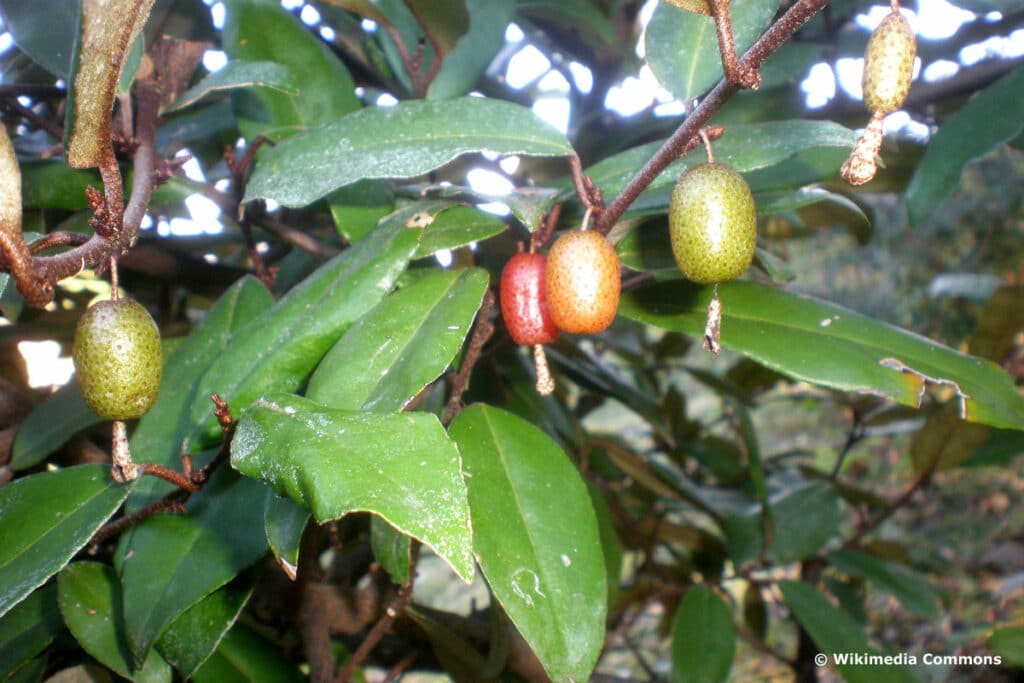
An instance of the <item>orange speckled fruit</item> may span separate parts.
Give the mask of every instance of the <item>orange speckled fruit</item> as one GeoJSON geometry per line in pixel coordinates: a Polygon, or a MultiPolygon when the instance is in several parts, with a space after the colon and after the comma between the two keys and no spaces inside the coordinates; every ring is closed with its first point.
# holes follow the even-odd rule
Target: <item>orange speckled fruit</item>
{"type": "Polygon", "coordinates": [[[617,312],[621,292],[620,263],[614,248],[601,233],[589,230],[564,233],[549,250],[545,275],[548,308],[552,319],[558,328],[569,333],[598,333],[610,326],[617,312]]]}
{"type": "Polygon", "coordinates": [[[898,12],[892,12],[886,16],[872,34],[866,49],[862,84],[865,106],[872,113],[887,114],[899,109],[905,100],[910,88],[916,52],[916,42],[914,34],[906,18],[898,12]]]}

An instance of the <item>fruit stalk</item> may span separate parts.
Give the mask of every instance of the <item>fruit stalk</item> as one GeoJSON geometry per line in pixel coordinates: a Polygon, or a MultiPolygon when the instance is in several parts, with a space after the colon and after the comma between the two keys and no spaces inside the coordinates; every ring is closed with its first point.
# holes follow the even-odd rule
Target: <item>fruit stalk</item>
{"type": "Polygon", "coordinates": [[[112,476],[118,483],[124,483],[138,479],[141,474],[139,467],[132,459],[128,440],[126,423],[121,420],[114,420],[112,430],[112,476]]]}

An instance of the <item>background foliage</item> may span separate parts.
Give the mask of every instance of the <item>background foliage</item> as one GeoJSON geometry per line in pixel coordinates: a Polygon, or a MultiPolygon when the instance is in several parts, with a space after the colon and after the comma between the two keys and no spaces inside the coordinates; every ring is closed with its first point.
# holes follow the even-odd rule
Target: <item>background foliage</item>
{"type": "MultiPolygon", "coordinates": [[[[623,263],[624,298],[615,325],[597,337],[565,336],[547,350],[559,389],[544,399],[534,391],[531,355],[511,342],[493,306],[502,265],[533,232],[578,228],[585,210],[573,185],[571,154],[610,204],[722,74],[712,20],[663,2],[489,0],[155,1],[137,40],[84,39],[131,29],[113,6],[62,0],[49,6],[2,0],[0,108],[20,167],[22,228],[28,242],[44,235],[78,247],[94,232],[85,187],[102,187],[93,162],[112,132],[125,176],[161,171],[137,244],[120,259],[121,285],[154,313],[164,337],[165,376],[155,408],[131,428],[135,460],[181,470],[188,452],[197,477],[114,483],[108,466],[109,428],[87,410],[75,383],[31,380],[33,342],[51,340],[67,356],[75,320],[109,285],[90,269],[61,281],[48,307],[26,306],[8,274],[0,282],[4,317],[0,419],[0,674],[7,680],[266,681],[313,680],[819,680],[1012,680],[1023,665],[1021,458],[1024,447],[1024,322],[1021,4],[1018,0],[907,3],[918,22],[920,69],[904,111],[892,114],[879,177],[855,191],[836,176],[868,114],[860,108],[856,61],[883,9],[862,0],[832,1],[764,64],[761,91],[735,93],[711,119],[725,129],[714,154],[747,177],[760,213],[758,260],[741,282],[722,285],[724,354],[714,359],[699,347],[710,290],[682,281],[668,252],[667,197],[681,169],[704,160],[702,149],[674,161],[653,179],[610,230],[623,263]],[[129,143],[145,142],[145,69],[155,63],[166,80],[153,142],[160,162],[142,168],[129,143]],[[919,659],[900,666],[815,665],[815,654],[906,653],[919,659]],[[210,393],[223,397],[237,426],[215,417],[210,393]],[[925,653],[963,658],[923,664],[925,653]]],[[[741,54],[790,6],[773,0],[738,0],[731,11],[741,54]]]]}

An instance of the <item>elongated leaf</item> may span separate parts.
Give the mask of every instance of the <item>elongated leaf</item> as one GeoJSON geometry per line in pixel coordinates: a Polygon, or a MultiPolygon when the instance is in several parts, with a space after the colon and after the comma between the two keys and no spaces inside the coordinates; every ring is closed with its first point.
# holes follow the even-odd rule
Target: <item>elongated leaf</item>
{"type": "MultiPolygon", "coordinates": [[[[686,101],[700,96],[719,80],[723,74],[715,24],[713,18],[675,7],[662,1],[655,10],[646,31],[645,46],[648,63],[661,84],[678,99],[686,101]]],[[[730,4],[729,8],[737,53],[740,57],[767,26],[779,6],[778,0],[749,0],[730,4]]]]}
{"type": "Polygon", "coordinates": [[[302,536],[310,517],[310,512],[289,498],[278,496],[268,487],[264,504],[264,526],[268,543],[274,555],[286,573],[293,579],[296,575],[302,536]]]}
{"type": "Polygon", "coordinates": [[[411,542],[410,538],[398,531],[380,517],[374,516],[371,520],[371,546],[376,560],[388,573],[394,582],[403,586],[409,582],[410,574],[409,570],[411,542]]]}
{"type": "Polygon", "coordinates": [[[287,659],[274,645],[243,625],[238,624],[227,633],[217,650],[191,678],[196,683],[302,683],[307,680],[293,663],[287,659]]]}
{"type": "Polygon", "coordinates": [[[688,683],[692,682],[709,683],[725,681],[731,668],[736,648],[736,630],[730,606],[710,587],[698,585],[689,589],[677,610],[673,623],[672,654],[672,683],[688,683]]]}
{"type": "Polygon", "coordinates": [[[505,46],[504,33],[513,16],[515,3],[510,0],[466,0],[465,5],[469,15],[469,29],[458,41],[445,59],[438,74],[429,86],[428,99],[446,99],[466,94],[477,82],[491,63],[497,52],[505,46]]]}
{"type": "Polygon", "coordinates": [[[940,616],[938,597],[926,578],[901,565],[852,550],[842,550],[829,554],[828,559],[829,563],[850,576],[866,579],[895,597],[909,610],[929,619],[936,619],[940,616]]]}
{"type": "Polygon", "coordinates": [[[19,427],[12,448],[12,459],[9,467],[15,471],[32,467],[42,461],[59,448],[78,432],[104,420],[90,410],[84,401],[78,382],[74,379],[45,400],[36,405],[19,427]]]}
{"type": "Polygon", "coordinates": [[[419,247],[415,255],[417,257],[429,256],[442,249],[453,249],[486,239],[504,231],[506,227],[504,221],[495,216],[470,207],[456,205],[436,215],[429,225],[423,227],[419,247]]]}
{"type": "Polygon", "coordinates": [[[478,561],[493,593],[555,682],[587,681],[603,645],[607,589],[604,563],[596,520],[585,485],[560,448],[536,427],[509,413],[489,406],[475,405],[464,410],[449,428],[464,458],[473,520],[473,542],[478,561]]]}
{"type": "Polygon", "coordinates": [[[1024,627],[1018,626],[1008,626],[993,630],[987,639],[987,644],[990,649],[1003,658],[1003,664],[1018,667],[1024,666],[1024,627]]]}
{"type": "Polygon", "coordinates": [[[247,187],[245,199],[268,198],[287,206],[304,206],[336,189],[364,178],[405,178],[418,176],[438,167],[465,153],[487,150],[500,154],[559,156],[569,154],[572,150],[565,136],[524,107],[504,101],[468,97],[443,102],[421,101],[404,102],[392,107],[372,107],[361,110],[289,139],[262,154],[247,187]]]}
{"type": "Polygon", "coordinates": [[[78,169],[98,166],[104,154],[109,154],[111,115],[122,67],[126,65],[128,51],[146,22],[154,0],[84,0],[82,4],[81,32],[74,43],[73,78],[69,78],[68,109],[65,125],[65,146],[68,165],[78,169]]]}
{"type": "Polygon", "coordinates": [[[177,100],[163,111],[167,113],[185,108],[199,101],[210,94],[242,88],[261,87],[280,91],[291,96],[298,95],[298,85],[288,66],[275,62],[253,62],[242,60],[233,60],[220,70],[209,75],[197,84],[182,94],[177,100]]]}
{"type": "Polygon", "coordinates": [[[335,56],[327,45],[316,36],[296,17],[277,4],[254,0],[232,0],[228,5],[223,34],[223,45],[231,59],[252,62],[272,62],[287,69],[299,91],[294,94],[264,88],[235,91],[232,98],[234,112],[243,133],[250,140],[261,134],[277,139],[308,129],[358,109],[360,105],[355,93],[353,80],[346,66],[335,56]]]}
{"type": "Polygon", "coordinates": [[[218,469],[201,491],[188,500],[188,515],[164,515],[151,518],[134,529],[121,543],[128,551],[120,554],[124,559],[120,571],[124,594],[124,616],[130,650],[134,661],[142,661],[160,635],[181,613],[232,579],[268,550],[263,530],[262,508],[252,501],[263,501],[264,487],[257,482],[238,476],[227,467],[218,469]]]}
{"type": "Polygon", "coordinates": [[[1018,67],[971,99],[965,106],[947,118],[927,146],[924,157],[915,172],[906,192],[906,200],[911,225],[922,225],[933,211],[957,184],[964,166],[971,160],[989,154],[1001,145],[1019,135],[1024,128],[1024,99],[1020,96],[1024,88],[1024,67],[1018,67]]]}
{"type": "Polygon", "coordinates": [[[229,401],[234,415],[240,415],[242,409],[265,392],[295,390],[305,381],[324,355],[352,323],[380,301],[404,269],[417,244],[418,234],[392,222],[325,264],[269,310],[234,333],[221,361],[212,366],[199,383],[191,415],[192,423],[204,426],[192,434],[194,440],[204,435],[214,439],[219,438],[219,427],[210,414],[206,398],[210,392],[216,392],[229,401]]]}
{"type": "MultiPolygon", "coordinates": [[[[967,419],[997,427],[1024,428],[1024,397],[1019,395],[1008,375],[992,362],[961,354],[927,339],[877,321],[837,305],[747,282],[732,282],[719,285],[719,294],[723,303],[722,344],[792,378],[844,391],[858,391],[885,396],[905,405],[917,406],[925,384],[956,383],[960,390],[967,419]]],[[[619,311],[621,316],[663,328],[702,337],[712,288],[700,288],[687,282],[672,281],[643,288],[624,296],[619,311]]]]}
{"type": "MultiPolygon", "coordinates": [[[[801,153],[821,149],[835,149],[845,156],[857,141],[855,132],[831,121],[787,120],[729,126],[725,135],[714,143],[714,154],[716,161],[728,164],[741,173],[745,173],[774,166],[801,153]]],[[[585,170],[607,196],[613,195],[621,190],[640,166],[663,144],[662,140],[632,148],[607,158],[585,170]]],[[[706,161],[703,151],[696,151],[672,163],[653,181],[648,190],[674,185],[682,171],[691,166],[706,161]]]]}
{"type": "Polygon", "coordinates": [[[551,23],[564,30],[579,34],[588,43],[596,48],[605,49],[622,50],[622,44],[613,27],[598,6],[588,0],[563,0],[556,3],[543,0],[517,0],[516,5],[517,14],[522,15],[529,20],[538,20],[551,23]]]}
{"type": "Polygon", "coordinates": [[[186,679],[191,678],[197,670],[219,646],[227,632],[231,629],[252,593],[252,582],[241,579],[214,592],[187,610],[171,623],[157,643],[157,651],[186,679]]]}
{"type": "Polygon", "coordinates": [[[64,624],[56,600],[56,588],[49,586],[35,591],[12,609],[0,621],[0,677],[5,677],[47,647],[57,634],[64,630],[64,624]]]}
{"type": "Polygon", "coordinates": [[[169,664],[157,653],[152,651],[136,672],[129,655],[121,620],[122,608],[121,589],[115,573],[110,567],[96,562],[77,562],[68,566],[58,577],[58,599],[64,619],[77,641],[91,656],[123,677],[136,681],[145,682],[171,681],[172,676],[169,664]]]}
{"type": "Polygon", "coordinates": [[[841,660],[842,655],[869,654],[879,654],[877,650],[871,648],[865,635],[849,615],[834,606],[820,593],[808,584],[798,581],[781,581],[778,585],[787,604],[798,622],[807,632],[815,643],[828,658],[829,663],[837,668],[848,683],[899,682],[912,682],[916,679],[905,669],[895,665],[854,663],[851,659],[847,664],[841,660]]]}
{"type": "Polygon", "coordinates": [[[461,347],[479,307],[489,281],[488,273],[480,269],[450,271],[437,270],[386,298],[349,329],[324,358],[320,366],[310,379],[305,396],[332,409],[388,411],[400,410],[428,384],[445,370],[461,347]]]}
{"type": "Polygon", "coordinates": [[[389,184],[380,180],[364,180],[337,190],[329,195],[327,199],[337,231],[347,242],[354,243],[371,233],[381,219],[393,211],[395,201],[394,194],[389,184]]]}
{"type": "Polygon", "coordinates": [[[379,414],[331,410],[301,397],[279,394],[259,400],[241,416],[232,445],[232,465],[247,476],[259,478],[311,510],[319,523],[339,518],[353,511],[369,511],[382,517],[402,532],[422,541],[453,567],[457,575],[468,581],[474,576],[468,506],[458,453],[434,415],[422,413],[379,414]]]}
{"type": "Polygon", "coordinates": [[[114,483],[107,465],[85,465],[21,478],[0,488],[0,566],[0,617],[48,578],[60,570],[118,508],[127,496],[131,488],[114,483]]]}
{"type": "Polygon", "coordinates": [[[454,49],[460,37],[468,30],[470,18],[463,0],[408,0],[407,5],[416,17],[422,28],[431,39],[431,44],[438,44],[442,56],[449,55],[454,49]]]}
{"type": "MultiPolygon", "coordinates": [[[[179,469],[181,443],[191,429],[189,410],[194,402],[208,398],[197,399],[197,384],[210,365],[220,358],[231,334],[274,304],[272,297],[263,284],[253,277],[245,277],[236,282],[207,313],[203,321],[166,357],[160,393],[154,405],[140,421],[131,438],[131,448],[137,459],[179,469]]],[[[147,477],[138,481],[128,502],[129,509],[135,509],[171,490],[172,485],[155,477],[147,477]]],[[[212,403],[208,403],[207,410],[212,410],[212,403]]]]}
{"type": "Polygon", "coordinates": [[[31,58],[55,76],[67,79],[71,70],[72,50],[79,29],[82,5],[80,0],[51,0],[47,5],[47,11],[41,13],[39,6],[23,0],[0,0],[0,9],[5,27],[11,34],[16,45],[31,58]]]}

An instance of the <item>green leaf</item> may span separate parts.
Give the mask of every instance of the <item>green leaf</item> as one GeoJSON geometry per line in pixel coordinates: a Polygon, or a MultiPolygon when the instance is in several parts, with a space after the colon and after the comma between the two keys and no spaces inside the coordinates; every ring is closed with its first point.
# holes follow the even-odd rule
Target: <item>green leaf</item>
{"type": "Polygon", "coordinates": [[[258,482],[238,476],[228,468],[220,467],[202,489],[188,500],[188,515],[161,515],[149,519],[122,538],[124,562],[120,570],[123,585],[125,624],[132,656],[136,662],[143,659],[159,636],[181,613],[232,579],[268,550],[263,528],[262,507],[252,502],[263,500],[264,488],[258,482]]]}
{"type": "Polygon", "coordinates": [[[68,80],[67,113],[65,120],[65,145],[67,164],[74,168],[89,168],[97,166],[108,152],[111,136],[111,115],[122,68],[130,61],[127,57],[136,37],[141,32],[155,0],[110,0],[102,3],[87,2],[82,4],[81,27],[73,44],[72,70],[68,80]]]}
{"type": "Polygon", "coordinates": [[[185,108],[194,104],[210,94],[242,88],[260,87],[273,89],[293,97],[299,94],[298,84],[288,67],[280,63],[269,61],[256,61],[252,62],[239,59],[231,61],[220,70],[210,74],[197,84],[186,91],[173,103],[163,110],[165,114],[185,108]]]}
{"type": "Polygon", "coordinates": [[[244,625],[237,624],[226,635],[213,655],[196,671],[191,680],[195,683],[303,683],[307,680],[293,663],[284,657],[274,644],[266,640],[244,625]]]}
{"type": "Polygon", "coordinates": [[[90,185],[100,189],[101,185],[99,176],[95,171],[71,168],[61,162],[32,159],[19,162],[22,178],[22,200],[25,208],[83,209],[88,206],[85,196],[85,188],[90,185]]]}
{"type": "Polygon", "coordinates": [[[1018,626],[1009,626],[994,629],[987,638],[987,645],[993,652],[1002,657],[1003,665],[1018,667],[1024,666],[1024,627],[1018,626]]]}
{"type": "MultiPolygon", "coordinates": [[[[661,1],[655,11],[646,30],[645,49],[650,68],[661,84],[678,99],[686,101],[700,96],[722,78],[723,72],[714,20],[710,17],[683,10],[661,1]]],[[[729,8],[737,53],[740,57],[767,26],[778,8],[779,0],[750,0],[731,4],[729,8]]]]}
{"type": "Polygon", "coordinates": [[[608,591],[608,604],[610,609],[616,604],[620,591],[620,579],[622,571],[623,557],[623,547],[616,531],[613,517],[602,489],[597,485],[591,482],[587,482],[587,489],[596,518],[605,566],[608,591]]]}
{"type": "Polygon", "coordinates": [[[406,4],[415,16],[421,27],[431,40],[431,45],[437,44],[440,49],[442,56],[447,56],[452,52],[459,39],[468,29],[470,18],[463,0],[406,0],[406,4]]]}
{"type": "Polygon", "coordinates": [[[835,655],[878,654],[877,650],[870,647],[867,639],[859,626],[843,611],[835,607],[820,593],[808,584],[798,581],[780,581],[778,585],[788,606],[796,619],[823,653],[827,655],[830,663],[838,669],[848,683],[866,683],[911,682],[915,680],[908,669],[894,665],[838,663],[835,655]]]}
{"type": "Polygon", "coordinates": [[[279,394],[259,400],[241,416],[232,445],[232,466],[247,476],[259,478],[311,510],[319,523],[339,518],[353,511],[369,511],[386,519],[392,526],[428,545],[465,580],[470,580],[474,572],[468,506],[458,453],[434,415],[423,413],[379,414],[334,410],[297,396],[279,394]]]}
{"type": "Polygon", "coordinates": [[[12,448],[11,469],[16,471],[32,467],[44,460],[62,446],[79,431],[104,421],[89,409],[84,401],[77,380],[73,380],[35,406],[19,427],[12,448]]]}
{"type": "Polygon", "coordinates": [[[623,45],[611,23],[594,3],[587,0],[565,0],[555,3],[544,0],[517,0],[516,5],[516,13],[529,20],[555,24],[559,29],[578,34],[584,40],[595,48],[620,52],[623,45]]]}
{"type": "Polygon", "coordinates": [[[250,140],[261,134],[276,139],[303,131],[360,108],[351,74],[346,67],[332,52],[328,46],[296,17],[277,4],[256,0],[232,0],[228,4],[222,37],[224,48],[232,60],[275,63],[291,72],[291,82],[298,85],[300,91],[295,95],[265,88],[236,91],[232,97],[234,112],[243,135],[250,140]]]}
{"type": "Polygon", "coordinates": [[[55,587],[49,586],[35,591],[8,612],[0,621],[0,679],[7,676],[37,654],[43,651],[64,628],[64,623],[57,605],[55,587]]]}
{"type": "MultiPolygon", "coordinates": [[[[743,174],[768,168],[807,152],[824,149],[839,150],[844,157],[857,141],[855,132],[833,121],[789,120],[730,126],[725,135],[714,143],[714,154],[716,161],[728,164],[743,174]]],[[[586,172],[608,197],[618,193],[641,166],[663,144],[663,140],[638,146],[612,156],[588,168],[586,172]]],[[[671,164],[657,176],[646,191],[674,185],[680,175],[687,167],[707,161],[703,151],[695,151],[671,164]]],[[[834,174],[838,165],[823,176],[834,174]]]]}
{"type": "MultiPolygon", "coordinates": [[[[180,467],[181,443],[192,428],[189,410],[197,400],[204,403],[207,411],[213,411],[207,395],[197,399],[197,384],[209,366],[220,359],[231,335],[273,304],[273,299],[266,287],[255,278],[247,276],[234,283],[207,313],[202,322],[166,357],[160,393],[152,408],[140,421],[131,437],[131,449],[140,461],[153,462],[170,467],[180,467]]],[[[155,477],[145,477],[136,484],[127,506],[131,511],[172,490],[172,485],[155,477]]]]}
{"type": "Polygon", "coordinates": [[[275,557],[286,573],[294,580],[297,570],[302,536],[310,517],[310,513],[289,498],[278,496],[268,488],[264,505],[264,527],[268,543],[275,557]]]}
{"type": "Polygon", "coordinates": [[[488,272],[476,268],[460,270],[433,270],[421,279],[386,298],[351,327],[328,353],[310,379],[305,396],[329,408],[343,410],[395,411],[402,409],[430,382],[437,378],[450,364],[466,338],[489,282],[488,272]]]}
{"type": "Polygon", "coordinates": [[[770,500],[774,534],[767,558],[780,565],[805,559],[813,555],[838,532],[843,519],[840,513],[838,496],[830,486],[822,483],[814,483],[786,490],[770,500]]]}
{"type": "Polygon", "coordinates": [[[120,585],[112,568],[96,562],[76,562],[65,568],[58,577],[58,599],[65,622],[79,643],[91,656],[123,677],[136,681],[149,683],[170,682],[172,678],[171,670],[166,661],[156,652],[151,652],[138,670],[133,667],[124,637],[124,630],[121,618],[123,604],[120,585]]]}
{"type": "Polygon", "coordinates": [[[231,583],[207,596],[184,612],[172,622],[156,644],[156,649],[185,679],[189,679],[216,650],[228,631],[232,628],[246,603],[252,595],[252,582],[243,579],[231,583]]]}
{"type": "MultiPolygon", "coordinates": [[[[1024,428],[1024,398],[1017,393],[1008,375],[992,362],[959,353],[929,340],[836,305],[749,282],[731,282],[718,285],[723,308],[722,347],[742,353],[785,376],[839,390],[873,393],[913,407],[919,405],[921,388],[938,380],[957,383],[963,395],[967,419],[997,427],[1024,428]]],[[[683,281],[670,281],[643,288],[623,296],[619,311],[621,316],[658,327],[702,337],[712,288],[701,288],[683,281]]]]}
{"type": "Polygon", "coordinates": [[[689,589],[677,610],[673,623],[672,652],[672,683],[712,683],[725,681],[731,668],[736,648],[736,630],[730,606],[712,588],[702,585],[696,585],[689,589]]]}
{"type": "Polygon", "coordinates": [[[937,619],[940,615],[938,597],[926,578],[901,565],[854,550],[840,550],[829,554],[828,562],[849,576],[866,579],[895,597],[907,609],[929,619],[937,619]]]}
{"type": "Polygon", "coordinates": [[[911,225],[917,226],[925,223],[933,211],[957,185],[964,166],[971,160],[988,154],[1024,131],[1024,99],[1020,95],[1024,88],[1024,67],[1018,67],[979,93],[960,109],[948,117],[930,141],[906,191],[906,201],[911,225]]]}
{"type": "Polygon", "coordinates": [[[380,517],[372,516],[370,527],[370,534],[371,546],[376,560],[388,573],[396,584],[407,585],[410,579],[410,558],[411,542],[410,538],[397,530],[380,517]]]}
{"type": "Polygon", "coordinates": [[[57,77],[67,79],[71,70],[72,48],[78,34],[81,12],[81,2],[77,0],[51,0],[46,6],[46,11],[41,11],[39,6],[23,0],[0,0],[0,11],[5,27],[10,33],[16,45],[36,62],[57,77]]]}
{"type": "Polygon", "coordinates": [[[582,478],[559,447],[537,428],[517,416],[489,406],[475,404],[462,412],[449,429],[463,456],[473,522],[473,548],[493,593],[555,682],[587,681],[604,643],[607,587],[604,562],[595,514],[582,478]]]}
{"type": "Polygon", "coordinates": [[[121,505],[131,488],[113,482],[108,465],[84,465],[25,477],[0,487],[0,535],[4,540],[0,545],[0,617],[66,564],[121,505]]]}
{"type": "Polygon", "coordinates": [[[504,221],[496,216],[477,209],[461,205],[454,205],[436,214],[431,222],[422,228],[420,243],[414,258],[426,257],[444,249],[453,249],[481,241],[501,233],[507,228],[504,221]]]}
{"type": "Polygon", "coordinates": [[[285,141],[261,155],[247,187],[245,199],[269,198],[291,207],[305,206],[334,190],[364,178],[405,178],[418,176],[439,167],[465,153],[488,150],[494,153],[551,156],[567,155],[573,150],[565,136],[524,106],[475,96],[446,101],[407,101],[392,107],[370,107],[355,112],[285,141]]]}
{"type": "Polygon", "coordinates": [[[469,15],[469,30],[461,36],[454,48],[446,57],[438,74],[430,84],[427,95],[429,99],[446,99],[466,94],[477,83],[497,54],[505,45],[504,36],[506,28],[512,19],[515,3],[510,0],[466,0],[465,5],[469,15]]]}
{"type": "Polygon", "coordinates": [[[404,269],[417,244],[418,234],[394,223],[389,223],[332,259],[292,290],[272,308],[235,332],[220,361],[212,366],[199,383],[191,415],[192,423],[204,426],[194,433],[191,440],[203,435],[214,440],[219,438],[219,427],[211,415],[207,397],[214,391],[230,403],[234,415],[241,415],[241,410],[265,392],[296,390],[305,381],[324,355],[352,323],[374,306],[388,293],[404,269]]]}
{"type": "Polygon", "coordinates": [[[870,224],[869,219],[860,206],[844,195],[819,187],[805,187],[755,194],[757,213],[761,215],[771,215],[792,211],[819,203],[826,202],[843,209],[850,213],[865,225],[870,224]]]}
{"type": "Polygon", "coordinates": [[[394,210],[394,194],[389,184],[379,180],[364,180],[339,189],[327,196],[329,207],[338,233],[349,243],[354,243],[371,233],[381,219],[394,210]]]}

